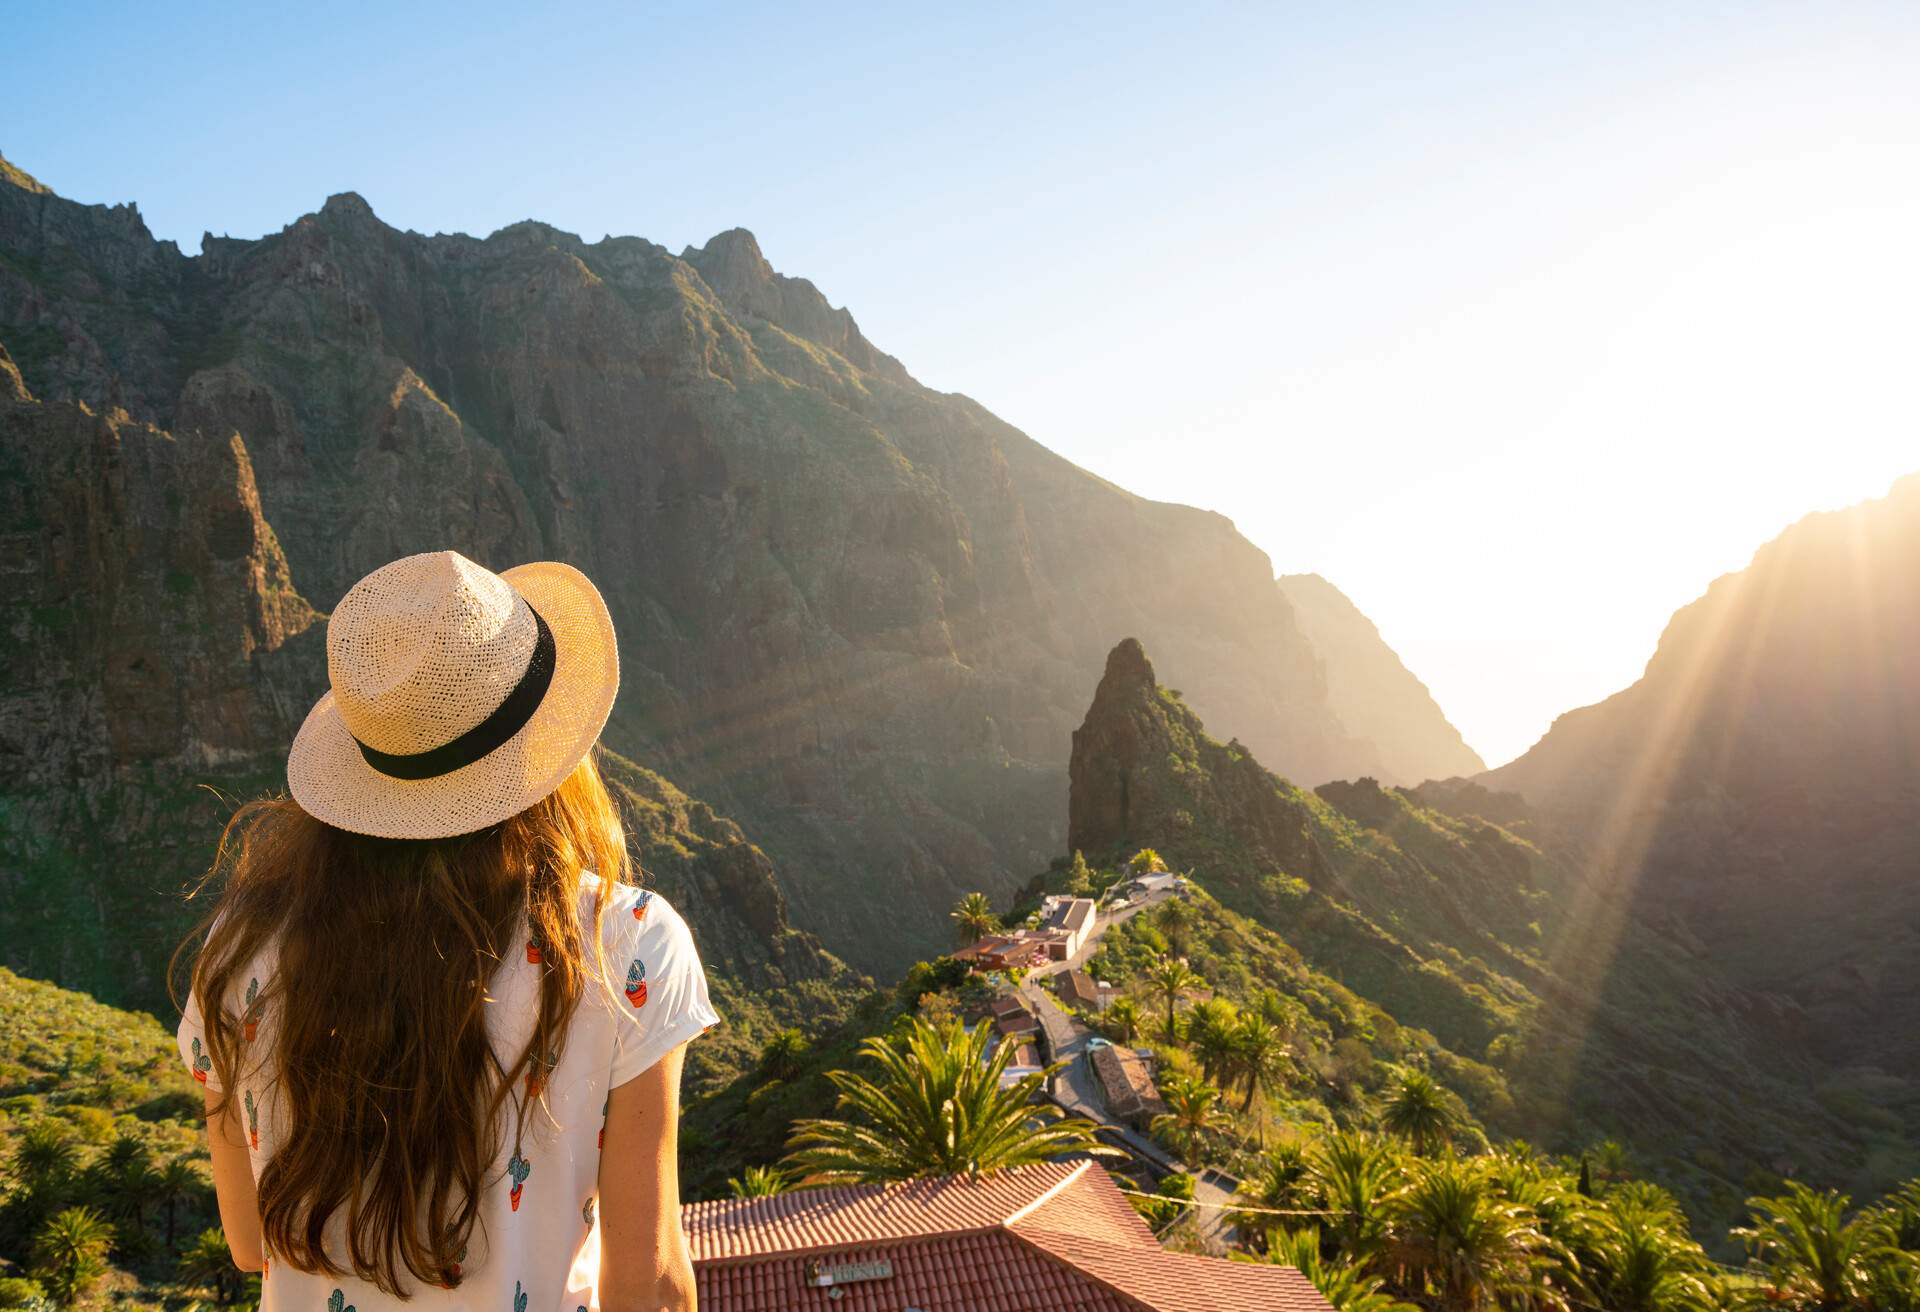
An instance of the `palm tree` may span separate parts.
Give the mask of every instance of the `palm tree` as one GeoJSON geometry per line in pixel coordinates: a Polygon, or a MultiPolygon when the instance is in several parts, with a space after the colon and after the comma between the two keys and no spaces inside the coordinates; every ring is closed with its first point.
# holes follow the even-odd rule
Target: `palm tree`
{"type": "Polygon", "coordinates": [[[1166,864],[1158,852],[1151,848],[1142,848],[1128,860],[1128,870],[1133,875],[1138,876],[1167,869],[1166,864]]]}
{"type": "Polygon", "coordinates": [[[22,1187],[32,1193],[39,1194],[64,1185],[73,1175],[78,1156],[78,1146],[65,1126],[47,1117],[30,1122],[20,1135],[14,1155],[14,1164],[22,1187]]]}
{"type": "Polygon", "coordinates": [[[107,1271],[106,1255],[113,1238],[113,1228],[97,1213],[83,1206],[64,1209],[47,1220],[33,1240],[31,1270],[54,1300],[69,1306],[107,1271]]]}
{"type": "Polygon", "coordinates": [[[1114,1000],[1105,1010],[1104,1017],[1107,1029],[1114,1038],[1124,1043],[1131,1043],[1137,1038],[1140,1027],[1138,1004],[1132,998],[1122,997],[1114,1000]]]}
{"type": "Polygon", "coordinates": [[[1831,1309],[1861,1305],[1875,1268],[1887,1259],[1892,1246],[1880,1217],[1864,1212],[1847,1219],[1848,1196],[1833,1190],[1815,1191],[1796,1181],[1787,1181],[1784,1195],[1748,1199],[1756,1224],[1734,1229],[1731,1234],[1746,1241],[1754,1258],[1767,1268],[1773,1288],[1783,1300],[1808,1308],[1831,1309]]]}
{"type": "Polygon", "coordinates": [[[1191,930],[1196,918],[1193,908],[1182,900],[1175,898],[1161,905],[1155,917],[1158,927],[1166,938],[1174,953],[1183,955],[1188,951],[1191,930]]]}
{"type": "Polygon", "coordinates": [[[1373,1259],[1386,1244],[1389,1205],[1402,1186],[1403,1167],[1398,1146],[1378,1136],[1348,1131],[1327,1136],[1308,1150],[1308,1168],[1322,1206],[1334,1214],[1328,1229],[1339,1254],[1356,1263],[1373,1259]]]}
{"type": "Polygon", "coordinates": [[[973,891],[964,896],[955,906],[950,915],[956,924],[958,934],[963,945],[974,942],[999,929],[1000,922],[985,894],[973,891]]]}
{"type": "Polygon", "coordinates": [[[204,1179],[186,1156],[177,1156],[167,1160],[158,1173],[155,1189],[164,1213],[166,1249],[174,1252],[176,1240],[176,1207],[182,1200],[191,1198],[203,1192],[206,1186],[204,1179]]]}
{"type": "Polygon", "coordinates": [[[177,1273],[182,1283],[192,1287],[212,1289],[217,1304],[227,1306],[237,1300],[245,1288],[245,1278],[235,1265],[225,1235],[219,1228],[210,1228],[200,1233],[179,1259],[177,1273]]]}
{"type": "Polygon", "coordinates": [[[1159,1092],[1170,1110],[1154,1117],[1151,1123],[1152,1130],[1166,1138],[1189,1160],[1195,1159],[1207,1133],[1225,1124],[1226,1116],[1220,1105],[1221,1094],[1219,1089],[1191,1075],[1176,1073],[1169,1077],[1159,1092]]]}
{"type": "Polygon", "coordinates": [[[1261,1209],[1227,1213],[1228,1220],[1246,1236],[1261,1236],[1273,1227],[1270,1211],[1308,1211],[1317,1209],[1316,1193],[1305,1149],[1299,1140],[1287,1140],[1267,1151],[1258,1159],[1254,1170],[1246,1174],[1234,1196],[1247,1209],[1261,1209]]]}
{"type": "Polygon", "coordinates": [[[731,1197],[742,1199],[774,1196],[786,1192],[791,1184],[790,1178],[777,1167],[758,1165],[747,1167],[741,1176],[728,1179],[727,1184],[731,1197]]]}
{"type": "Polygon", "coordinates": [[[1273,1082],[1283,1068],[1288,1051],[1286,1041],[1280,1030],[1258,1014],[1248,1014],[1241,1019],[1234,1034],[1234,1046],[1239,1072],[1246,1085],[1245,1097],[1240,1109],[1244,1112],[1250,1108],[1257,1093],[1273,1082]]]}
{"type": "Polygon", "coordinates": [[[883,1038],[866,1039],[861,1054],[881,1067],[879,1083],[847,1070],[827,1073],[839,1092],[836,1107],[851,1119],[809,1119],[796,1122],[788,1163],[797,1171],[814,1173],[824,1181],[875,1182],[953,1175],[977,1178],[1007,1167],[1048,1160],[1067,1152],[1111,1153],[1095,1136],[1096,1125],[1078,1117],[1043,1121],[1029,1105],[1061,1062],[1002,1087],[1001,1079],[1015,1046],[1002,1042],[989,1060],[985,1055],[991,1029],[982,1023],[969,1034],[956,1020],[937,1025],[915,1016],[899,1050],[883,1038]]]}
{"type": "Polygon", "coordinates": [[[1628,1179],[1632,1174],[1630,1156],[1625,1146],[1614,1140],[1608,1139],[1600,1143],[1592,1150],[1593,1172],[1601,1181],[1611,1183],[1628,1179]]]}
{"type": "Polygon", "coordinates": [[[1259,1261],[1296,1268],[1321,1294],[1337,1312],[1418,1312],[1413,1306],[1396,1300],[1383,1291],[1383,1282],[1356,1265],[1343,1261],[1329,1261],[1322,1256],[1320,1232],[1315,1227],[1296,1230],[1277,1229],[1269,1231],[1264,1256],[1257,1258],[1236,1252],[1229,1256],[1242,1262],[1259,1261]]]}
{"type": "Polygon", "coordinates": [[[1402,1075],[1382,1111],[1382,1124],[1388,1130],[1406,1139],[1418,1154],[1429,1154],[1450,1143],[1458,1117],[1451,1100],[1444,1089],[1425,1072],[1409,1071],[1402,1075]]]}
{"type": "Polygon", "coordinates": [[[1163,955],[1147,968],[1146,978],[1153,991],[1165,1000],[1167,1017],[1166,1028],[1167,1040],[1170,1044],[1177,1042],[1175,1007],[1180,996],[1201,984],[1202,980],[1188,966],[1184,958],[1163,955]]]}
{"type": "Polygon", "coordinates": [[[1886,1230],[1889,1242],[1903,1250],[1920,1253],[1920,1177],[1908,1181],[1885,1196],[1876,1211],[1886,1230]]]}
{"type": "Polygon", "coordinates": [[[799,1073],[808,1042],[798,1028],[785,1028],[775,1033],[762,1048],[759,1065],[761,1077],[770,1080],[790,1080],[799,1073]]]}
{"type": "Polygon", "coordinates": [[[151,1151],[145,1142],[134,1136],[122,1134],[118,1136],[88,1173],[92,1187],[109,1213],[117,1220],[130,1220],[136,1234],[144,1222],[145,1207],[154,1199],[159,1179],[152,1167],[151,1151]]]}
{"type": "Polygon", "coordinates": [[[1203,1075],[1207,1080],[1225,1086],[1237,1059],[1236,1032],[1239,1016],[1233,1004],[1225,999],[1213,998],[1196,1004],[1189,1013],[1187,1028],[1187,1043],[1199,1059],[1203,1075]]]}
{"type": "Polygon", "coordinates": [[[1589,1242],[1583,1245],[1578,1264],[1581,1286],[1592,1301],[1612,1312],[1707,1312],[1724,1304],[1703,1250],[1686,1235],[1685,1220],[1659,1190],[1648,1194],[1621,1188],[1610,1191],[1604,1206],[1595,1210],[1597,1223],[1589,1242]]]}
{"type": "Polygon", "coordinates": [[[1446,1157],[1416,1161],[1409,1183],[1389,1204],[1393,1236],[1389,1259],[1401,1274],[1400,1285],[1416,1293],[1425,1289],[1441,1312],[1477,1312],[1515,1294],[1525,1300],[1537,1297],[1542,1253],[1547,1244],[1528,1208],[1506,1199],[1494,1185],[1483,1163],[1446,1157]]]}

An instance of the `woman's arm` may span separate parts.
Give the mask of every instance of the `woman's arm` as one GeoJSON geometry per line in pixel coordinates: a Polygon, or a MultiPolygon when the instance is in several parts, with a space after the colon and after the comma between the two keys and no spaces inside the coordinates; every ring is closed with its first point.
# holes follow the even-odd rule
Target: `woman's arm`
{"type": "Polygon", "coordinates": [[[599,1294],[601,1312],[692,1312],[696,1301],[692,1263],[680,1220],[677,1168],[677,1130],[681,1074],[685,1045],[680,1045],[640,1075],[610,1091],[598,1182],[601,1235],[599,1294]]]}
{"type": "Polygon", "coordinates": [[[263,1268],[263,1252],[257,1195],[246,1139],[240,1127],[234,1104],[230,1102],[224,1112],[215,1116],[213,1109],[220,1095],[210,1089],[206,1091],[208,1137],[221,1222],[235,1264],[241,1271],[258,1272],[263,1268]]]}

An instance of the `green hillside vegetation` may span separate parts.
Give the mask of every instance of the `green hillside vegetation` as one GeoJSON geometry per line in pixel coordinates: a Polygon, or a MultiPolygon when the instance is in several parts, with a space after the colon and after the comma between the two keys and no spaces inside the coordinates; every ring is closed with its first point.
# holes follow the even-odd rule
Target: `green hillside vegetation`
{"type": "Polygon", "coordinates": [[[1461,1105],[1457,1136],[1462,1144],[1485,1145],[1488,1134],[1512,1134],[1517,1111],[1506,1079],[1498,1069],[1447,1048],[1425,1029],[1402,1025],[1388,1012],[1313,966],[1281,936],[1226,908],[1204,891],[1137,916],[1107,932],[1088,972],[1124,988],[1119,1014],[1087,1012],[1081,1017],[1116,1040],[1154,1049],[1160,1071],[1225,1083],[1220,1131],[1203,1137],[1197,1162],[1246,1170],[1256,1142],[1278,1128],[1377,1124],[1382,1102],[1410,1073],[1431,1073],[1461,1105]],[[1283,1052],[1264,1075],[1250,1104],[1243,1099],[1243,1077],[1230,1035],[1244,1018],[1258,1016],[1275,1031],[1283,1052]],[[1184,960],[1195,979],[1176,1006],[1176,1033],[1170,1043],[1165,1032],[1165,1000],[1152,981],[1156,965],[1170,957],[1184,960]]]}
{"type": "Polygon", "coordinates": [[[0,970],[0,1133],[7,1165],[5,1193],[0,1203],[0,1254],[9,1278],[0,1279],[0,1306],[20,1306],[38,1295],[86,1307],[128,1297],[143,1302],[238,1296],[245,1293],[216,1230],[209,1242],[204,1233],[217,1224],[201,1121],[202,1092],[182,1067],[172,1037],[150,1016],[104,1006],[86,996],[0,970]],[[225,1266],[199,1269],[187,1258],[212,1243],[225,1266]]]}
{"type": "MultiPolygon", "coordinates": [[[[711,1078],[704,1087],[690,1090],[681,1125],[683,1196],[691,1200],[727,1196],[731,1184],[756,1171],[772,1171],[784,1182],[791,1178],[783,1166],[795,1122],[829,1115],[838,1094],[828,1072],[855,1067],[863,1044],[876,1037],[901,1034],[915,1016],[947,1017],[969,1007],[983,1007],[989,995],[984,985],[951,959],[917,963],[893,989],[864,988],[841,997],[831,1009],[794,1019],[786,1027],[770,1029],[759,1023],[739,1024],[729,1013],[728,1024],[702,1042],[729,1031],[734,1053],[752,1048],[751,1058],[734,1060],[739,1072],[729,1079],[711,1078]],[[821,1025],[822,1017],[838,1018],[821,1025]]],[[[782,999],[769,999],[767,1005],[805,1012],[782,999]]]]}
{"type": "MultiPolygon", "coordinates": [[[[1344,1050],[1374,1080],[1389,1080],[1411,1052],[1466,1101],[1476,1125],[1495,1137],[1514,1135],[1566,1152],[1608,1138],[1629,1142],[1648,1170],[1684,1199],[1706,1239],[1719,1244],[1749,1195],[1775,1190],[1786,1175],[1872,1197],[1920,1171],[1902,1127],[1859,1111],[1832,1074],[1784,1054],[1769,999],[1733,988],[1684,934],[1659,920],[1624,920],[1593,894],[1576,862],[1516,829],[1474,815],[1461,791],[1395,790],[1365,779],[1305,790],[1266,770],[1237,743],[1213,740],[1176,690],[1158,686],[1144,652],[1130,640],[1117,647],[1074,746],[1071,835],[1095,866],[1110,869],[1147,846],[1211,895],[1197,901],[1197,951],[1212,957],[1213,986],[1243,1009],[1267,988],[1327,1031],[1308,1035],[1320,1051],[1350,1039],[1344,1050]]],[[[1131,925],[1109,946],[1115,975],[1137,970],[1151,950],[1131,925]]],[[[1490,794],[1485,812],[1504,814],[1490,794]]]]}
{"type": "MultiPolygon", "coordinates": [[[[1920,1179],[1869,1205],[1790,1181],[1741,1202],[1736,1225],[1703,1248],[1681,1200],[1642,1176],[1637,1155],[1611,1140],[1559,1157],[1487,1131],[1509,1112],[1501,1074],[1451,1053],[1308,966],[1282,939],[1199,892],[1140,915],[1108,933],[1091,969],[1150,989],[1167,979],[1177,1021],[1167,1034],[1161,997],[1127,993],[1096,1018],[1118,1042],[1152,1046],[1168,1111],[1154,1131],[1191,1165],[1228,1164],[1238,1173],[1233,1258],[1298,1266],[1341,1312],[1479,1312],[1492,1308],[1596,1312],[1703,1312],[1718,1308],[1835,1312],[1909,1312],[1920,1307],[1920,1179]],[[1245,1044],[1264,1025],[1287,1035],[1277,1060],[1262,1063],[1245,1044]],[[1240,1035],[1241,1048],[1214,1042],[1221,1033],[1240,1035]],[[1245,1078],[1256,1067],[1268,1077],[1251,1088],[1245,1078]]],[[[707,1108],[753,1126],[757,1160],[726,1181],[731,1193],[757,1197],[841,1179],[897,1179],[949,1174],[955,1149],[935,1102],[988,1100],[994,1073],[951,1021],[979,1011],[991,989],[947,960],[917,966],[899,991],[873,995],[858,1021],[822,1044],[773,1043],[756,1073],[707,1108]],[[781,1156],[781,1117],[795,1121],[781,1156]]],[[[1172,1175],[1134,1203],[1170,1246],[1197,1247],[1191,1175],[1172,1175]]],[[[1022,1135],[996,1141],[1001,1149],[1046,1153],[1059,1124],[1037,1103],[1022,1135]]],[[[1056,884],[1100,890],[1120,876],[1061,861],[1028,892],[1056,884]]],[[[699,1137],[694,1159],[719,1146],[699,1137]]],[[[1019,921],[1028,896],[1006,918],[1019,921]]]]}

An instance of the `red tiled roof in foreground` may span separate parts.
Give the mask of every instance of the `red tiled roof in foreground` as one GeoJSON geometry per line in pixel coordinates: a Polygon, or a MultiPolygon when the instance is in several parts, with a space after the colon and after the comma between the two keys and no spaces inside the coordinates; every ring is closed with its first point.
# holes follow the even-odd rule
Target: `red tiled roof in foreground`
{"type": "Polygon", "coordinates": [[[770,1198],[686,1204],[682,1212],[694,1259],[700,1304],[708,1312],[904,1312],[1031,1312],[1060,1308],[1120,1312],[1330,1312],[1329,1306],[1304,1278],[1292,1269],[1165,1252],[1102,1168],[1086,1161],[1022,1167],[974,1184],[959,1180],[801,1190],[770,1198]],[[890,1264],[890,1277],[841,1283],[837,1300],[805,1279],[810,1261],[836,1266],[877,1260],[890,1264]]]}

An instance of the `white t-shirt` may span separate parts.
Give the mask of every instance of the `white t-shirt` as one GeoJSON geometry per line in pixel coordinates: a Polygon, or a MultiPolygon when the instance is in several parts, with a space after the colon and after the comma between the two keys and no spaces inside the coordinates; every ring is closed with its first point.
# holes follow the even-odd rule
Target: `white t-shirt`
{"type": "MultiPolygon", "coordinates": [[[[446,1289],[408,1278],[410,1299],[400,1301],[349,1275],[338,1278],[297,1271],[267,1253],[260,1312],[369,1312],[382,1308],[423,1308],[438,1312],[570,1312],[597,1306],[600,1235],[595,1209],[607,1091],[640,1075],[678,1045],[717,1023],[697,951],[685,920],[659,895],[623,884],[612,889],[602,923],[607,963],[617,994],[590,978],[556,1068],[528,1115],[518,1154],[508,1124],[458,1286],[446,1289]]],[[[268,1006],[249,1030],[239,1115],[247,1131],[255,1180],[285,1136],[268,1060],[275,1013],[268,1006]]],[[[489,1037],[502,1061],[510,1064],[525,1046],[537,1015],[539,969],[522,942],[493,980],[489,1037]]],[[[202,1084],[214,1079],[203,1050],[202,1016],[190,995],[177,1035],[182,1057],[202,1084]]],[[[597,878],[582,879],[582,924],[588,924],[597,878]]],[[[270,979],[271,960],[253,962],[248,983],[270,979]]],[[[251,998],[235,998],[230,1010],[244,1015],[251,998]]],[[[344,1213],[335,1213],[329,1233],[338,1234],[344,1213]]]]}

